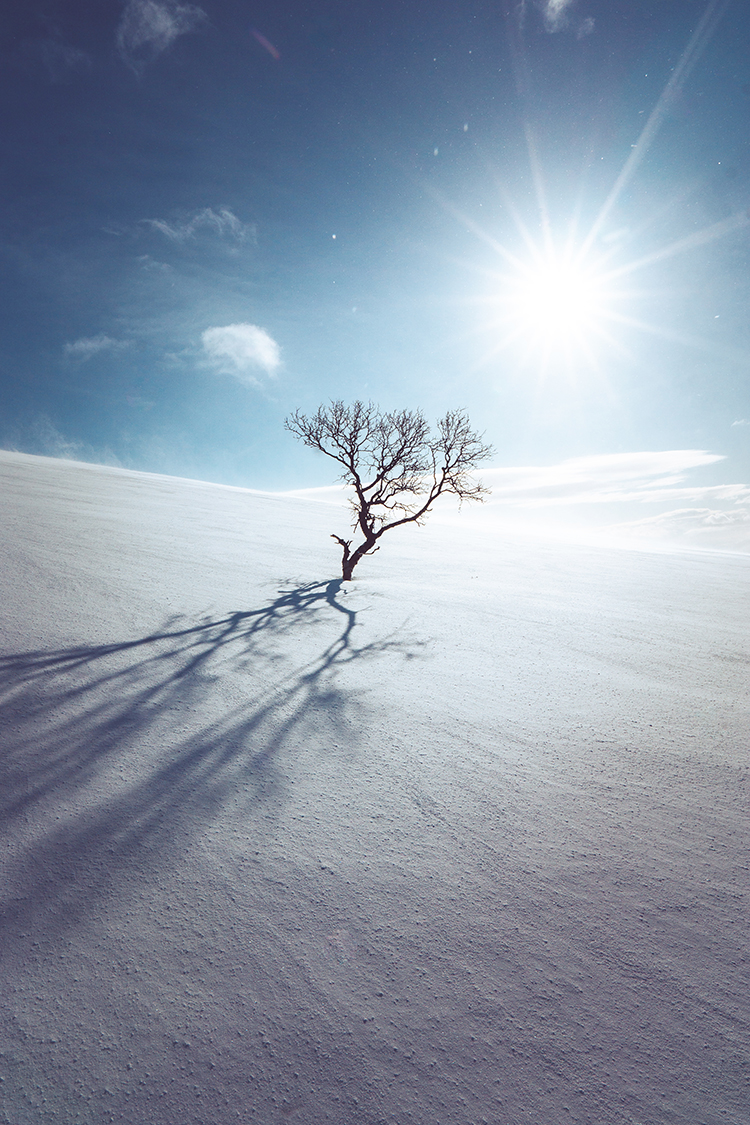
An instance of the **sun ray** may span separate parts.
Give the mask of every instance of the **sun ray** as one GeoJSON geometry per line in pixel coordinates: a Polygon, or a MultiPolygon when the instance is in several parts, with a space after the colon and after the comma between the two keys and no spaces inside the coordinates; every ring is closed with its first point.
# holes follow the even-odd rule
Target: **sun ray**
{"type": "Polygon", "coordinates": [[[711,225],[637,259],[609,272],[606,276],[609,280],[632,273],[647,266],[724,237],[734,231],[750,226],[750,219],[747,212],[742,211],[711,225]]]}
{"type": "MultiPolygon", "coordinates": [[[[523,220],[518,210],[502,184],[496,178],[495,182],[503,200],[503,204],[508,212],[518,233],[528,252],[535,260],[543,260],[539,245],[534,239],[527,225],[523,220]]],[[[522,259],[514,255],[515,259],[513,263],[518,269],[524,265],[522,259]]]]}
{"type": "Polygon", "coordinates": [[[680,344],[686,347],[702,350],[735,362],[747,363],[750,358],[748,351],[730,347],[714,340],[665,328],[641,319],[612,311],[607,314],[607,319],[627,327],[634,328],[641,332],[661,338],[667,341],[680,344]]]}
{"type": "Polygon", "coordinates": [[[468,229],[477,237],[488,245],[510,264],[517,268],[522,267],[522,261],[491,235],[480,225],[462,211],[445,196],[430,184],[425,182],[423,187],[445,211],[468,229]]]}
{"type": "Polygon", "coordinates": [[[667,82],[638,139],[624,165],[580,249],[581,256],[585,257],[603,226],[616,201],[646,155],[679,91],[708,43],[731,0],[710,0],[708,5],[671,76],[667,82]]]}
{"type": "Polygon", "coordinates": [[[531,175],[537,199],[542,228],[542,239],[545,252],[548,256],[552,253],[552,237],[541,163],[530,124],[527,122],[525,126],[525,132],[531,175]]]}

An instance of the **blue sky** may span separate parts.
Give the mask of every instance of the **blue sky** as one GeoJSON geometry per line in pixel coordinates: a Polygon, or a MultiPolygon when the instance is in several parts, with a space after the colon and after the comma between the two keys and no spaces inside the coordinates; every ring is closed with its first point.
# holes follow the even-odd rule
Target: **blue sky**
{"type": "Polygon", "coordinates": [[[496,447],[496,471],[549,470],[523,480],[549,481],[551,503],[582,472],[598,497],[619,486],[631,520],[641,492],[656,489],[644,518],[691,509],[750,523],[745,482],[750,479],[750,56],[750,13],[742,3],[654,0],[386,3],[251,4],[230,0],[40,1],[1,16],[4,181],[0,241],[5,282],[0,350],[0,445],[270,490],[316,487],[331,481],[330,467],[283,431],[284,415],[331,398],[371,398],[385,407],[422,407],[430,417],[461,406],[496,447]]]}

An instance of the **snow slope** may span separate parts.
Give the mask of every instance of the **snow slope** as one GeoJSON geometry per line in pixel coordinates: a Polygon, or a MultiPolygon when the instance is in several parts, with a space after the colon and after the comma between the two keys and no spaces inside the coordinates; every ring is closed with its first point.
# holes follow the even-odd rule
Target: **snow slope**
{"type": "Polygon", "coordinates": [[[750,1120],[750,956],[748,952],[748,703],[750,558],[717,554],[653,554],[505,540],[476,530],[435,525],[394,535],[348,587],[336,582],[337,550],[328,533],[342,530],[344,514],[314,502],[17,454],[0,453],[2,539],[0,798],[3,816],[0,945],[0,1119],[16,1125],[62,1123],[432,1125],[748,1125],[750,1120]]]}

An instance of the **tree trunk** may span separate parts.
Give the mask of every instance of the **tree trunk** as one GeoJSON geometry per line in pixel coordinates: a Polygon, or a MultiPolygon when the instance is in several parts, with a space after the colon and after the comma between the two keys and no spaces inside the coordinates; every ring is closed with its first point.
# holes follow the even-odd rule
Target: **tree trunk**
{"type": "Polygon", "coordinates": [[[378,549],[376,545],[377,536],[367,540],[359,546],[355,552],[349,555],[349,544],[345,544],[342,562],[342,574],[343,580],[348,581],[352,579],[354,569],[360,560],[366,555],[378,549]]]}

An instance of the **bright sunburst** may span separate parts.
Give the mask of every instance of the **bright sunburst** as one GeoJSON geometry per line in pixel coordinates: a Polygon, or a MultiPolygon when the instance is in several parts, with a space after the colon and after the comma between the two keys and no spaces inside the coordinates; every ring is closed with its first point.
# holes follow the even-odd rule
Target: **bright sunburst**
{"type": "Polygon", "coordinates": [[[634,331],[716,353],[715,341],[662,325],[653,313],[654,290],[641,288],[633,281],[642,270],[745,229],[750,224],[750,210],[743,209],[705,227],[648,250],[633,254],[638,229],[608,229],[619,199],[645,157],[679,91],[712,34],[726,0],[710,0],[705,11],[606,197],[596,212],[587,216],[583,190],[568,220],[556,228],[547,205],[550,185],[546,184],[531,125],[525,127],[530,172],[538,210],[531,227],[522,220],[512,198],[501,189],[502,202],[516,229],[508,231],[513,241],[502,244],[490,230],[476,222],[435,192],[437,201],[497,254],[499,268],[481,271],[489,275],[489,286],[478,300],[490,314],[478,330],[492,341],[477,366],[483,366],[511,348],[516,370],[537,370],[542,383],[552,371],[565,372],[573,382],[584,369],[604,373],[613,354],[628,355],[627,334],[634,331]],[[642,304],[649,298],[648,320],[636,314],[634,303],[642,304]]]}
{"type": "Polygon", "coordinates": [[[517,276],[510,281],[504,302],[508,319],[514,323],[519,334],[535,339],[544,345],[584,343],[590,335],[600,330],[602,320],[607,310],[607,289],[604,278],[593,268],[585,268],[574,260],[549,253],[544,259],[519,271],[517,276]]]}
{"type": "Polygon", "coordinates": [[[493,353],[512,347],[522,362],[538,369],[541,375],[555,367],[576,376],[583,367],[597,369],[602,348],[618,348],[618,342],[612,328],[622,311],[624,292],[613,284],[613,275],[604,258],[597,258],[568,243],[565,251],[557,251],[550,238],[544,246],[537,246],[526,236],[528,255],[525,259],[502,249],[508,268],[496,276],[494,294],[488,295],[490,318],[485,327],[494,339],[493,353]]]}

